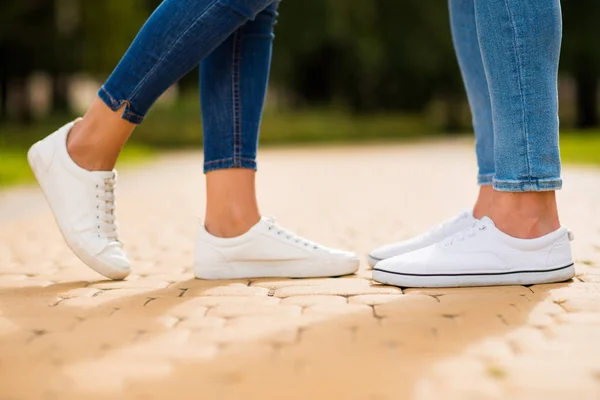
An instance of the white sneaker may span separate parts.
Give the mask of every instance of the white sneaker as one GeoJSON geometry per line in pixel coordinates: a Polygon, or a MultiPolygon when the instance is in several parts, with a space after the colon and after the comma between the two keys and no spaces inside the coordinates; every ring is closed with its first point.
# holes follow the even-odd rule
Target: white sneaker
{"type": "Polygon", "coordinates": [[[385,260],[377,264],[373,273],[374,280],[384,283],[404,287],[448,287],[510,285],[527,285],[565,281],[571,279],[575,274],[570,245],[573,236],[566,228],[562,227],[552,233],[536,239],[517,239],[498,230],[491,219],[484,217],[472,226],[434,245],[410,253],[385,260]]]}
{"type": "Polygon", "coordinates": [[[382,246],[372,251],[368,256],[368,263],[372,268],[379,262],[386,259],[411,252],[434,244],[460,231],[473,225],[478,220],[473,217],[472,211],[468,210],[462,210],[457,216],[438,225],[432,228],[424,234],[408,240],[382,246]]]}
{"type": "Polygon", "coordinates": [[[71,158],[67,151],[66,142],[67,136],[76,122],[71,122],[31,147],[28,153],[28,161],[54,214],[56,221],[67,244],[72,250],[86,265],[108,278],[115,279],[123,279],[131,273],[130,264],[117,237],[117,228],[115,218],[115,199],[116,171],[88,171],[78,166],[71,158]]]}
{"type": "Polygon", "coordinates": [[[356,255],[350,252],[331,249],[318,245],[282,228],[272,218],[264,217],[246,233],[234,238],[218,238],[207,232],[203,224],[200,224],[196,245],[195,272],[196,277],[202,279],[225,279],[275,277],[299,278],[340,276],[354,273],[359,268],[359,260],[356,255]]]}

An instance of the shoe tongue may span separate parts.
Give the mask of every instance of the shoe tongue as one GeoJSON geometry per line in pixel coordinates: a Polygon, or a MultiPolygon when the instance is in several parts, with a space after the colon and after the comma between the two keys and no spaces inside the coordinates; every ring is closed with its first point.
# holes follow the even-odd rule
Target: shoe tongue
{"type": "Polygon", "coordinates": [[[489,217],[485,216],[480,219],[480,223],[484,225],[495,227],[495,224],[489,217]]]}

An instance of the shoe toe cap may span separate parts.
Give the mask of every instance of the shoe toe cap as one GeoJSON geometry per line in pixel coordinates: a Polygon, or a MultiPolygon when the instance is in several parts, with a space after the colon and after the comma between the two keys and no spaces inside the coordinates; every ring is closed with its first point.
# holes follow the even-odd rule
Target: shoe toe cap
{"type": "Polygon", "coordinates": [[[368,256],[370,264],[373,266],[378,263],[384,260],[399,256],[412,252],[421,248],[426,245],[416,240],[408,240],[401,242],[395,243],[382,246],[371,251],[368,256]]]}
{"type": "Polygon", "coordinates": [[[98,261],[96,270],[103,275],[111,279],[120,280],[126,278],[131,272],[131,264],[124,252],[119,248],[107,248],[97,256],[97,261],[98,261]]]}
{"type": "Polygon", "coordinates": [[[355,272],[359,267],[360,263],[360,259],[355,253],[347,251],[339,250],[332,250],[328,252],[327,261],[328,264],[334,264],[339,266],[344,274],[355,272]]]}
{"type": "Polygon", "coordinates": [[[402,274],[418,274],[426,272],[428,268],[429,250],[427,247],[416,251],[386,259],[378,263],[375,268],[379,271],[402,274]]]}

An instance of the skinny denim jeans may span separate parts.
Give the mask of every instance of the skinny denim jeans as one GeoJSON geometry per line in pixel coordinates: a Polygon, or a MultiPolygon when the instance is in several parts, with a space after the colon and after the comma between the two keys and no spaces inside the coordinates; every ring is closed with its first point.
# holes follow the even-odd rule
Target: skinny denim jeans
{"type": "Polygon", "coordinates": [[[134,124],[140,124],[153,104],[165,91],[193,68],[200,64],[200,79],[204,134],[205,172],[229,168],[241,168],[256,169],[256,157],[260,125],[270,69],[274,26],[277,16],[278,0],[164,0],[149,18],[116,68],[97,94],[114,112],[124,107],[122,118],[134,124]]]}
{"type": "Polygon", "coordinates": [[[559,0],[449,0],[452,32],[456,52],[463,77],[473,118],[473,122],[476,138],[476,149],[479,171],[478,181],[480,185],[492,185],[495,190],[508,192],[547,191],[560,189],[562,185],[559,146],[559,131],[557,78],[562,32],[562,20],[559,0]]]}

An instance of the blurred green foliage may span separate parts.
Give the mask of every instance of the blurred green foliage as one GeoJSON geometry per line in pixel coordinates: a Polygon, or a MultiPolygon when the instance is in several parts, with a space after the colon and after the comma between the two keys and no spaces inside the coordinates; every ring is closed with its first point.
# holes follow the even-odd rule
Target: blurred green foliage
{"type": "MultiPolygon", "coordinates": [[[[417,116],[390,114],[353,115],[348,113],[312,110],[290,113],[269,112],[265,115],[260,141],[263,146],[276,145],[328,143],[351,144],[378,141],[388,143],[395,140],[422,140],[442,133],[434,127],[426,123],[424,119],[417,116]]],[[[150,115],[147,122],[141,126],[125,148],[119,161],[119,165],[142,162],[152,158],[156,153],[156,148],[199,148],[202,138],[201,122],[198,116],[197,105],[192,101],[185,101],[169,107],[158,106],[150,115]]],[[[29,181],[33,178],[27,164],[26,151],[33,142],[45,136],[73,116],[59,115],[40,123],[24,127],[18,124],[8,124],[0,125],[0,187],[7,185],[29,181]]],[[[596,165],[600,166],[600,131],[587,132],[575,131],[561,135],[562,159],[569,163],[596,165]]]]}
{"type": "MultiPolygon", "coordinates": [[[[466,101],[452,46],[447,3],[433,0],[304,0],[282,2],[272,72],[273,85],[281,95],[277,100],[290,108],[307,107],[337,107],[354,113],[409,112],[423,112],[434,100],[444,105],[446,129],[452,131],[464,126],[465,122],[456,118],[456,104],[466,101]]],[[[0,121],[7,119],[6,101],[8,88],[14,91],[25,90],[23,79],[35,71],[48,71],[52,76],[55,112],[67,109],[65,77],[78,72],[92,73],[102,80],[109,74],[149,14],[160,4],[160,0],[21,0],[3,2],[0,7],[0,121]]],[[[600,20],[600,3],[596,0],[563,1],[564,19],[563,73],[574,78],[576,121],[579,128],[598,125],[598,78],[600,74],[600,48],[597,44],[596,22],[600,20]]],[[[18,120],[32,119],[26,105],[13,104],[18,120]]],[[[183,86],[197,86],[197,76],[191,75],[182,81],[183,86]]]]}
{"type": "MultiPolygon", "coordinates": [[[[282,2],[276,36],[269,107],[265,114],[261,139],[263,144],[366,141],[415,138],[470,130],[469,114],[465,109],[465,96],[451,41],[447,3],[431,0],[287,0],[282,2]]],[[[0,7],[0,185],[25,180],[29,175],[24,154],[29,145],[73,117],[68,94],[69,78],[82,72],[101,80],[106,78],[151,12],[160,4],[162,0],[20,0],[1,2],[0,7]],[[46,72],[51,79],[51,117],[37,121],[27,100],[27,81],[34,72],[46,72]],[[12,108],[8,113],[9,94],[12,108]]],[[[561,74],[574,90],[567,98],[576,127],[597,128],[599,105],[600,47],[597,42],[597,23],[600,19],[600,3],[596,0],[564,0],[564,35],[561,74]]],[[[157,147],[200,147],[202,139],[197,90],[198,78],[193,72],[180,82],[181,97],[171,105],[157,105],[135,135],[124,157],[134,160],[145,159],[157,147]]],[[[563,158],[568,162],[600,163],[600,132],[596,128],[564,133],[561,137],[563,158]]]]}

